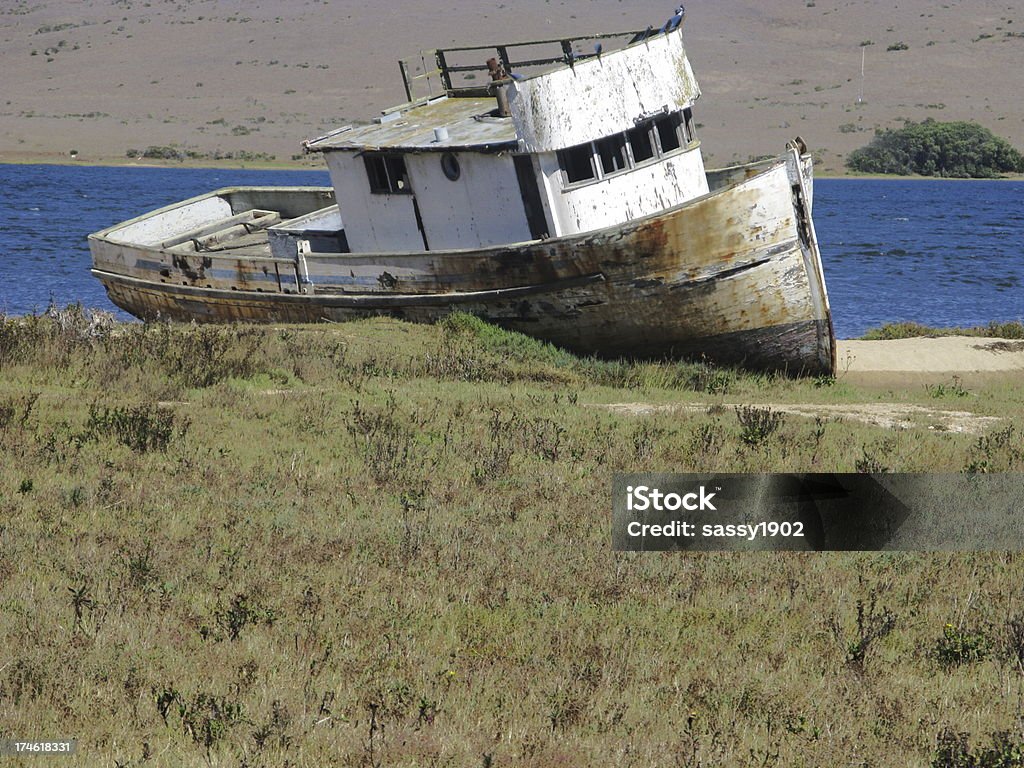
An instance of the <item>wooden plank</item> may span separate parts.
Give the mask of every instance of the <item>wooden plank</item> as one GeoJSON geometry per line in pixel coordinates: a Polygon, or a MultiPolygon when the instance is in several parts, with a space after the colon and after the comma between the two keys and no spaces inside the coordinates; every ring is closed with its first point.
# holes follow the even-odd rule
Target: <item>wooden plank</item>
{"type": "MultiPolygon", "coordinates": [[[[280,221],[280,213],[256,209],[251,209],[227,218],[220,219],[202,226],[174,236],[161,242],[157,247],[165,249],[196,239],[206,236],[223,229],[245,222],[257,223],[261,219],[274,214],[280,221]]],[[[266,226],[276,222],[269,222],[266,226]]]]}

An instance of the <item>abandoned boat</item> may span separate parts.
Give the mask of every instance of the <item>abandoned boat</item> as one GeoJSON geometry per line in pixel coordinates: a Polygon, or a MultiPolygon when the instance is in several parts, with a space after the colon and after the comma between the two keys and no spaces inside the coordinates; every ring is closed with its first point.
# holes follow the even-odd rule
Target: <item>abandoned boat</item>
{"type": "Polygon", "coordinates": [[[638,358],[689,357],[794,373],[833,374],[836,344],[812,217],[812,161],[799,139],[777,158],[710,172],[704,166],[692,110],[701,93],[687,58],[678,17],[660,30],[432,51],[400,63],[408,101],[365,125],[343,127],[305,143],[306,151],[323,153],[333,187],[230,187],[159,209],[89,236],[94,270],[114,303],[138,317],[200,321],[318,322],[384,315],[429,323],[458,310],[580,353],[638,358]]]}

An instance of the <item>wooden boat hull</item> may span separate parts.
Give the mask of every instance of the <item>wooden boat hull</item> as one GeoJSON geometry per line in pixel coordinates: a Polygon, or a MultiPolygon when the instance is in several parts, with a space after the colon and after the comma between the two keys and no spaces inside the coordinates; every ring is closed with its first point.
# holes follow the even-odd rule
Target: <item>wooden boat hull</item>
{"type": "MultiPolygon", "coordinates": [[[[835,346],[829,307],[811,215],[810,160],[793,150],[777,160],[711,173],[713,192],[678,207],[616,227],[572,236],[482,249],[381,254],[307,253],[286,260],[252,249],[185,255],[151,244],[136,244],[119,235],[131,221],[90,236],[94,269],[113,302],[138,317],[204,322],[297,322],[342,321],[383,314],[418,322],[431,322],[459,310],[583,354],[634,358],[699,357],[720,363],[806,374],[832,374],[835,369],[835,346]]],[[[274,190],[220,190],[212,195],[244,194],[270,208],[274,190]]],[[[176,210],[175,205],[133,221],[144,223],[149,216],[176,210]]],[[[282,210],[282,218],[300,213],[282,210]]]]}

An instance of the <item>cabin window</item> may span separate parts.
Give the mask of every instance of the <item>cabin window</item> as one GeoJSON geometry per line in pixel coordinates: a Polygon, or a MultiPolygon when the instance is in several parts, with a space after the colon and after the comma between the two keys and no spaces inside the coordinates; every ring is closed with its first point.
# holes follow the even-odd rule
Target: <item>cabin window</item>
{"type": "Polygon", "coordinates": [[[653,144],[649,125],[645,125],[632,129],[626,134],[632,155],[635,163],[641,163],[654,157],[655,151],[653,144]]]}
{"type": "Polygon", "coordinates": [[[654,122],[662,153],[668,153],[681,148],[680,126],[682,121],[680,113],[676,112],[657,118],[654,122]]]}
{"type": "Polygon", "coordinates": [[[599,140],[595,142],[604,175],[609,175],[628,168],[628,159],[625,147],[625,138],[623,134],[617,134],[599,140]]]}
{"type": "Polygon", "coordinates": [[[654,118],[641,119],[635,127],[627,131],[561,150],[557,154],[565,185],[569,186],[588,181],[594,181],[623,172],[655,158],[671,154],[689,145],[695,138],[693,133],[692,112],[688,108],[682,111],[664,114],[654,118]]]}
{"type": "Polygon", "coordinates": [[[567,182],[571,184],[596,178],[596,173],[593,161],[593,151],[592,144],[588,143],[575,146],[558,152],[559,163],[565,174],[567,182]]]}
{"type": "Polygon", "coordinates": [[[377,194],[406,194],[411,193],[406,166],[403,158],[399,155],[363,155],[371,192],[377,194]]]}

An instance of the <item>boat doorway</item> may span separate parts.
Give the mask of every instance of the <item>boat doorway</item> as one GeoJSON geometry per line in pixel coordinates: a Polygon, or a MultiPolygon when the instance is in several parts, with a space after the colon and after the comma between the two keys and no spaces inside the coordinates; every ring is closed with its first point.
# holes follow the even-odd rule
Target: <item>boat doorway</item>
{"type": "Polygon", "coordinates": [[[525,154],[513,155],[513,160],[526,216],[532,239],[540,239],[549,237],[550,233],[537,181],[537,173],[534,167],[532,156],[525,154]]]}

